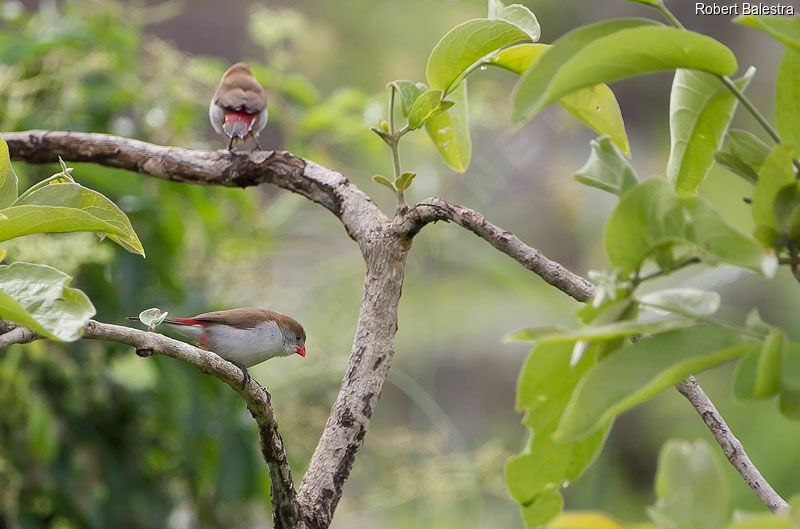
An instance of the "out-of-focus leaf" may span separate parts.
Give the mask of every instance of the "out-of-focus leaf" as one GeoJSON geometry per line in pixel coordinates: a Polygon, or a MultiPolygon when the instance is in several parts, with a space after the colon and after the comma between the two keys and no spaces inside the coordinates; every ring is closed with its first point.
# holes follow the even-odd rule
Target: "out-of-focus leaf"
{"type": "Polygon", "coordinates": [[[487,59],[487,64],[496,65],[517,74],[521,74],[531,67],[548,49],[551,45],[538,43],[523,43],[502,49],[487,59]]]}
{"type": "Polygon", "coordinates": [[[599,512],[583,511],[568,511],[561,514],[548,525],[548,529],[657,529],[649,524],[622,525],[608,515],[599,512]]]}
{"type": "Polygon", "coordinates": [[[795,527],[790,520],[771,514],[765,514],[761,515],[756,515],[741,521],[733,522],[725,526],[724,529],[795,529],[795,527]]]}
{"type": "Polygon", "coordinates": [[[754,391],[756,376],[756,371],[758,367],[760,350],[755,348],[742,356],[737,363],[733,377],[733,394],[736,399],[743,402],[754,399],[754,391]]]}
{"type": "Polygon", "coordinates": [[[721,296],[716,292],[690,288],[669,288],[642,295],[638,298],[640,302],[658,307],[663,310],[680,314],[703,317],[715,313],[721,305],[721,296]]]}
{"type": "Polygon", "coordinates": [[[18,180],[11,164],[9,152],[7,144],[0,137],[0,208],[4,208],[11,204],[18,197],[18,180]]]}
{"type": "Polygon", "coordinates": [[[597,341],[610,340],[622,337],[628,337],[640,334],[656,334],[664,332],[694,326],[695,322],[691,320],[682,319],[676,320],[633,321],[628,320],[592,326],[587,326],[576,329],[538,328],[520,330],[509,336],[509,340],[520,341],[529,341],[539,343],[569,343],[577,341],[597,341]]]}
{"type": "Polygon", "coordinates": [[[578,28],[561,37],[521,78],[514,93],[514,122],[520,124],[530,119],[547,105],[576,90],[656,71],[680,68],[703,70],[714,74],[729,75],[737,70],[736,59],[729,49],[709,37],[688,31],[665,27],[646,19],[615,19],[578,28]]]}
{"type": "Polygon", "coordinates": [[[605,245],[612,265],[626,272],[637,270],[645,260],[653,256],[657,250],[676,245],[687,245],[706,256],[756,271],[760,270],[763,251],[757,243],[741,234],[728,225],[711,205],[700,197],[678,197],[663,180],[653,179],[637,185],[624,194],[606,224],[605,245]]]}
{"type": "Polygon", "coordinates": [[[732,129],[728,135],[730,143],[731,152],[742,160],[756,171],[760,170],[770,152],[770,148],[759,138],[748,131],[737,129],[732,129]]]}
{"type": "Polygon", "coordinates": [[[779,133],[785,143],[790,143],[800,149],[800,51],[788,47],[780,64],[776,82],[776,121],[779,133]]]}
{"type": "Polygon", "coordinates": [[[781,188],[796,181],[792,167],[792,160],[796,152],[793,146],[781,144],[775,147],[765,161],[763,166],[759,172],[759,178],[754,193],[752,205],[752,213],[753,219],[757,226],[764,226],[775,229],[779,229],[775,216],[774,210],[775,200],[781,188]]]}
{"type": "Polygon", "coordinates": [[[471,66],[492,52],[516,42],[523,41],[530,38],[525,32],[514,24],[501,19],[474,19],[457,26],[444,35],[434,48],[429,57],[426,70],[428,83],[432,89],[442,90],[449,94],[454,88],[453,83],[471,66]]]}
{"type": "Polygon", "coordinates": [[[385,177],[381,175],[375,175],[371,178],[374,182],[385,186],[395,192],[395,188],[391,181],[385,177]]]}
{"type": "Polygon", "coordinates": [[[440,90],[430,90],[420,95],[413,103],[408,114],[408,127],[413,130],[422,126],[425,121],[432,116],[449,108],[454,103],[442,101],[443,92],[440,90]]]}
{"type": "Polygon", "coordinates": [[[452,107],[426,120],[425,125],[427,131],[441,155],[450,167],[459,172],[464,172],[469,164],[471,153],[471,141],[469,127],[468,112],[467,83],[465,79],[449,96],[454,103],[452,107]]]}
{"type": "Polygon", "coordinates": [[[589,160],[574,176],[576,180],[586,185],[596,187],[620,196],[628,189],[638,183],[637,175],[627,159],[615,146],[607,135],[591,141],[592,151],[589,160]]]}
{"type": "Polygon", "coordinates": [[[788,47],[800,52],[800,16],[788,17],[772,15],[742,15],[733,19],[734,23],[752,27],[764,31],[777,40],[788,47]]]}
{"type": "Polygon", "coordinates": [[[511,4],[497,11],[495,15],[488,17],[504,20],[516,26],[527,34],[528,38],[534,42],[539,40],[541,33],[541,28],[534,14],[525,6],[521,4],[511,4]]]}
{"type": "Polygon", "coordinates": [[[683,529],[719,529],[727,522],[729,497],[726,479],[722,468],[708,444],[700,440],[691,443],[683,440],[668,440],[660,452],[655,485],[657,499],[656,504],[647,511],[657,526],[664,528],[671,527],[683,529]]]}
{"type": "MultiPolygon", "coordinates": [[[[716,76],[703,72],[683,69],[679,69],[675,75],[671,93],[670,110],[670,125],[671,147],[667,168],[667,178],[679,195],[693,195],[713,165],[714,153],[720,149],[736,108],[738,100],[720,81],[716,76]]],[[[745,89],[755,72],[755,68],[750,68],[744,76],[735,82],[740,91],[745,89]]]]}
{"type": "Polygon", "coordinates": [[[48,404],[37,394],[33,394],[29,397],[30,405],[27,420],[27,436],[32,450],[41,463],[50,463],[58,452],[59,442],[59,438],[57,434],[57,422],[55,417],[48,404]]]}
{"type": "Polygon", "coordinates": [[[429,90],[424,83],[416,83],[406,80],[397,80],[389,84],[389,87],[394,86],[400,98],[402,115],[407,117],[413,104],[420,95],[429,90]]]}
{"type": "Polygon", "coordinates": [[[556,438],[567,441],[583,439],[597,431],[619,414],[645,401],[689,375],[717,365],[743,354],[754,345],[750,342],[745,342],[738,332],[726,328],[697,326],[690,328],[665,332],[621,348],[594,367],[584,378],[573,396],[555,434],[556,438]]]}
{"type": "Polygon", "coordinates": [[[782,361],[784,354],[784,348],[786,344],[786,338],[784,334],[780,329],[772,328],[762,344],[759,353],[755,374],[753,393],[754,398],[758,399],[769,398],[779,393],[781,385],[782,361]]]}
{"type": "Polygon", "coordinates": [[[488,0],[488,18],[496,18],[497,13],[499,13],[506,5],[500,0],[488,0]]]}
{"type": "Polygon", "coordinates": [[[782,413],[793,420],[800,420],[800,344],[789,341],[784,349],[784,355],[782,361],[781,385],[780,396],[780,408],[782,413]]]}
{"type": "Polygon", "coordinates": [[[80,291],[66,286],[73,278],[49,266],[17,262],[8,266],[0,265],[0,318],[25,326],[37,333],[56,340],[73,341],[79,338],[84,325],[95,313],[95,309],[87,297],[80,291]]]}
{"type": "Polygon", "coordinates": [[[13,206],[0,210],[8,219],[0,220],[0,241],[34,233],[87,231],[104,233],[128,251],[144,256],[144,250],[126,215],[111,201],[101,194],[75,183],[61,183],[44,186],[16,201],[13,206]]]}
{"type": "Polygon", "coordinates": [[[509,460],[506,466],[506,478],[510,493],[522,507],[522,513],[528,527],[533,529],[546,523],[560,511],[562,503],[559,489],[577,478],[596,458],[604,443],[610,424],[586,439],[577,442],[557,443],[552,439],[552,434],[577,383],[595,362],[596,355],[587,353],[575,367],[570,367],[571,346],[567,344],[546,344],[536,346],[529,355],[521,371],[517,391],[517,409],[526,412],[524,423],[532,431],[532,438],[525,452],[509,460]]]}
{"type": "Polygon", "coordinates": [[[717,163],[725,167],[742,178],[750,184],[755,184],[758,177],[757,171],[755,170],[738,157],[729,152],[716,152],[713,157],[717,163]]]}

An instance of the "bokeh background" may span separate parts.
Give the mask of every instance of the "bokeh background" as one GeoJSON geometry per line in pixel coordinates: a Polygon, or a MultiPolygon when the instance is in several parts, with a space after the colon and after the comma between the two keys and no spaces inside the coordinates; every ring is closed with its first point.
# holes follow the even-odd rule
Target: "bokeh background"
{"type": "MultiPolygon", "coordinates": [[[[390,213],[394,198],[369,177],[392,172],[386,146],[367,128],[385,116],[386,83],[395,79],[424,80],[425,61],[438,39],[454,25],[487,12],[484,0],[221,1],[0,0],[0,131],[40,128],[108,132],[157,143],[202,149],[224,148],[207,123],[207,105],[222,72],[232,61],[247,60],[270,96],[270,123],[262,136],[265,147],[289,150],[347,174],[390,213]]],[[[220,382],[169,358],[138,359],[128,348],[86,341],[66,346],[41,341],[0,351],[0,528],[270,528],[267,473],[257,451],[256,431],[238,397],[220,382]]],[[[394,366],[333,522],[337,528],[517,528],[523,526],[502,478],[505,459],[524,447],[528,434],[514,408],[516,377],[527,352],[525,344],[503,344],[503,335],[526,325],[569,324],[577,304],[461,228],[438,223],[417,236],[409,258],[394,366]]],[[[176,316],[239,306],[265,306],[297,317],[309,332],[308,356],[268,362],[250,370],[271,392],[296,479],[302,476],[343,376],[357,317],[363,269],[359,252],[332,214],[273,186],[238,191],[177,184],[80,163],[72,174],[81,183],[105,193],[125,210],[146,247],[145,261],[89,234],[26,237],[6,244],[7,259],[50,263],[68,272],[95,303],[100,321],[123,323],[124,317],[156,305],[176,316]]],[[[510,126],[510,94],[516,78],[508,72],[488,70],[470,78],[473,161],[464,175],[446,169],[423,132],[407,135],[402,146],[404,167],[420,174],[407,196],[415,201],[434,194],[474,208],[580,274],[608,266],[602,246],[602,226],[614,203],[612,196],[577,184],[570,177],[587,159],[593,133],[555,105],[518,130],[510,126]]],[[[629,523],[646,519],[659,447],[670,437],[711,439],[691,407],[672,391],[619,418],[603,455],[581,479],[566,490],[567,508],[604,510],[629,523]]],[[[779,415],[775,402],[741,404],[731,400],[730,365],[702,375],[702,382],[767,478],[785,497],[800,490],[800,426],[779,415]]],[[[626,122],[636,168],[641,177],[662,176],[668,153],[669,73],[613,84],[626,122]]],[[[766,321],[783,326],[795,339],[800,288],[784,272],[772,282],[720,268],[709,271],[691,270],[660,284],[695,284],[719,290],[726,305],[724,316],[738,321],[755,304],[766,321]]],[[[764,34],[731,24],[728,17],[694,16],[694,2],[675,0],[669,4],[689,28],[708,33],[733,48],[743,66],[759,67],[748,93],[765,113],[773,118],[773,81],[782,49],[764,34]]],[[[581,24],[617,16],[653,16],[644,6],[613,0],[527,0],[542,25],[544,43],[581,24]]],[[[726,171],[716,168],[702,190],[741,230],[752,231],[745,186],[726,171]]],[[[726,465],[734,509],[763,509],[732,468],[726,465]]],[[[25,187],[56,170],[17,163],[15,168],[25,187]]],[[[734,125],[762,134],[748,116],[739,115],[734,125]]]]}

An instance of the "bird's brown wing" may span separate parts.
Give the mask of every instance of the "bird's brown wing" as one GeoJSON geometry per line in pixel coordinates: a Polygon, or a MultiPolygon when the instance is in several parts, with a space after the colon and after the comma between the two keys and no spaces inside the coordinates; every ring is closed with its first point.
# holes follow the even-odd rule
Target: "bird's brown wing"
{"type": "Polygon", "coordinates": [[[229,325],[236,328],[243,329],[247,329],[252,328],[265,321],[274,321],[283,327],[288,329],[305,340],[306,334],[301,324],[292,318],[277,312],[265,309],[255,308],[240,308],[206,313],[195,316],[191,319],[206,323],[211,323],[229,325]]]}
{"type": "Polygon", "coordinates": [[[265,109],[267,104],[265,91],[257,81],[250,75],[236,72],[225,77],[215,92],[214,99],[215,103],[225,108],[235,110],[244,110],[252,114],[260,113],[265,109]]]}

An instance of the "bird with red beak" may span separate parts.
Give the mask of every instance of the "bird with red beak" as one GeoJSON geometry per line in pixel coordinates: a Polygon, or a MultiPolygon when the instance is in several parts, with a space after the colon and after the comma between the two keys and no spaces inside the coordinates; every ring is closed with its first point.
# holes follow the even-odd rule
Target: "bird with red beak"
{"type": "Polygon", "coordinates": [[[253,139],[258,149],[262,149],[256,138],[267,124],[268,117],[266,93],[253,75],[250,66],[243,62],[238,62],[229,68],[223,75],[221,81],[212,98],[209,108],[209,118],[212,126],[218,134],[223,134],[230,138],[228,149],[232,150],[235,141],[245,141],[249,138],[253,139]]]}
{"type": "Polygon", "coordinates": [[[183,336],[194,339],[198,347],[215,353],[236,365],[243,371],[242,389],[250,377],[247,368],[272,358],[297,354],[305,358],[306,352],[305,343],[306,335],[302,326],[293,318],[270,310],[255,308],[240,308],[228,310],[204,313],[190,318],[165,319],[163,323],[183,336]]]}

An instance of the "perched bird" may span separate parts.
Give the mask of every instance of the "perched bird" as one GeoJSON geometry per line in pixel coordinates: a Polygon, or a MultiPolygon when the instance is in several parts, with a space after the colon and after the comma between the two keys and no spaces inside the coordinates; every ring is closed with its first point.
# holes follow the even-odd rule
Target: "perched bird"
{"type": "Polygon", "coordinates": [[[261,149],[256,138],[267,124],[268,117],[266,93],[253,75],[250,66],[243,62],[237,62],[229,68],[223,75],[221,81],[212,98],[209,108],[209,118],[212,126],[217,133],[227,135],[230,139],[228,150],[232,149],[235,140],[246,141],[249,137],[253,139],[257,147],[261,149]]]}
{"type": "MultiPolygon", "coordinates": [[[[306,352],[305,343],[306,335],[302,326],[292,318],[274,311],[256,308],[240,308],[228,310],[204,313],[190,318],[165,319],[163,323],[182,335],[194,339],[198,347],[215,353],[238,366],[243,374],[242,388],[250,377],[245,369],[274,357],[298,354],[305,358],[306,352]]],[[[139,321],[138,316],[130,319],[139,321]]]]}

